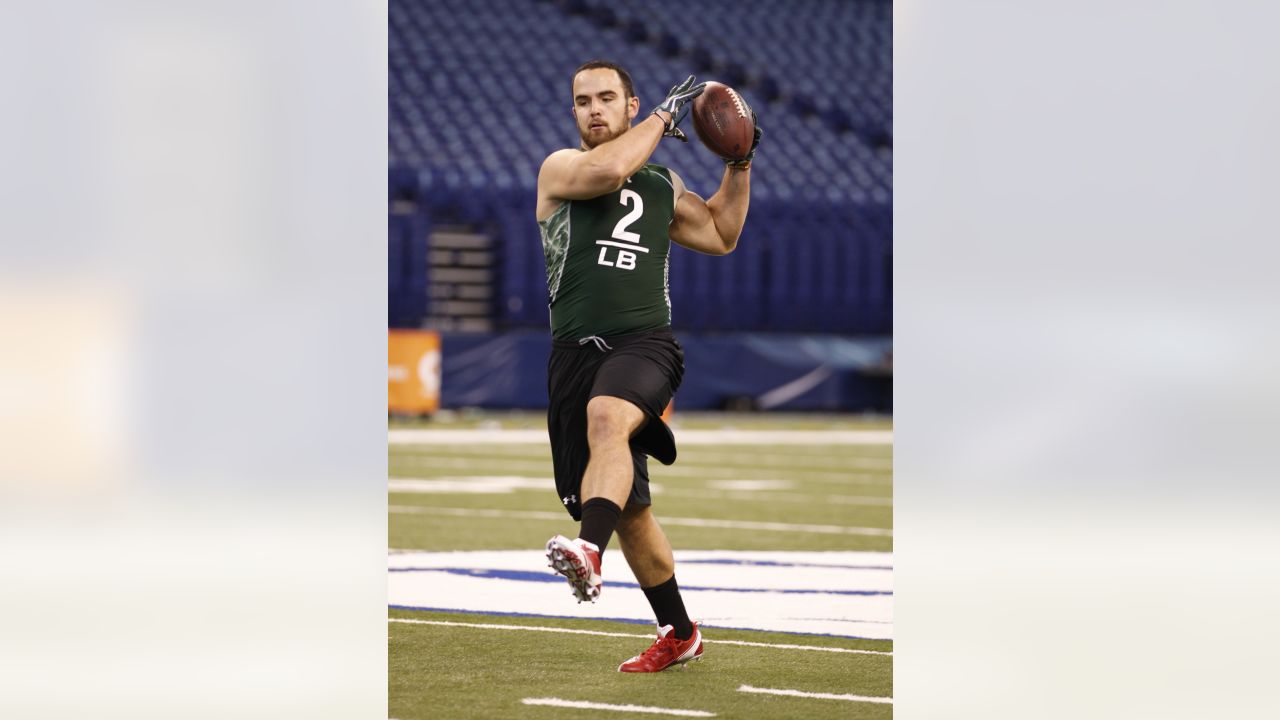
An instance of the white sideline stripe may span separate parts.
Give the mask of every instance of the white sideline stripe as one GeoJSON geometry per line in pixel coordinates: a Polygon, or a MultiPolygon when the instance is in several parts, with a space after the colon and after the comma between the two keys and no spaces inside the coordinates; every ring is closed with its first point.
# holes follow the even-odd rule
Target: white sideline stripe
{"type": "Polygon", "coordinates": [[[616,705],[583,701],[572,701],[555,698],[523,698],[522,703],[528,705],[542,705],[559,707],[641,713],[660,714],[695,717],[716,717],[715,713],[696,710],[674,709],[650,706],[628,705],[616,705]]]}
{"type": "MultiPolygon", "coordinates": [[[[807,431],[793,430],[678,430],[677,445],[743,444],[748,445],[887,445],[893,443],[893,430],[824,430],[807,431]]],[[[504,430],[483,429],[455,430],[423,429],[393,429],[388,431],[388,443],[393,445],[408,444],[447,445],[453,444],[518,443],[549,443],[548,431],[542,429],[504,430]]]]}
{"type": "MultiPolygon", "coordinates": [[[[473,623],[402,618],[388,618],[388,622],[465,627],[484,629],[516,630],[588,635],[610,637],[638,638],[651,639],[653,634],[639,634],[607,632],[555,627],[473,623]]],[[[830,647],[729,640],[714,640],[704,638],[703,643],[795,650],[892,656],[893,652],[830,647]]]]}
{"type": "MultiPolygon", "coordinates": [[[[886,468],[875,472],[856,473],[852,472],[828,472],[797,467],[788,469],[742,466],[737,467],[690,464],[666,466],[660,470],[661,475],[706,478],[740,479],[748,478],[748,473],[763,473],[766,479],[775,479],[783,473],[799,477],[805,481],[837,481],[844,484],[891,484],[891,470],[886,468]]],[[[432,470],[447,469],[470,470],[482,466],[489,470],[511,473],[533,473],[549,475],[551,460],[517,460],[502,458],[490,458],[475,455],[455,456],[447,452],[439,453],[424,452],[396,458],[399,465],[432,470]]]]}
{"type": "MultiPolygon", "coordinates": [[[[524,489],[528,491],[543,491],[557,483],[549,478],[531,478],[524,475],[451,475],[437,478],[389,478],[386,491],[403,495],[504,495],[524,489]]],[[[741,489],[717,489],[713,491],[701,491],[697,489],[670,489],[652,481],[648,487],[654,494],[687,497],[729,498],[746,502],[834,502],[843,505],[867,505],[893,507],[893,497],[853,495],[820,495],[820,493],[776,492],[771,486],[792,486],[792,480],[713,480],[712,487],[742,482],[741,489]]]]}
{"type": "Polygon", "coordinates": [[[514,518],[537,519],[560,520],[564,518],[564,513],[557,513],[545,511],[509,511],[486,509],[456,508],[448,508],[424,506],[412,506],[388,505],[388,511],[392,513],[411,514],[429,514],[501,518],[514,518]]]}
{"type": "Polygon", "coordinates": [[[443,476],[435,478],[417,478],[399,477],[389,478],[388,491],[392,493],[437,494],[504,494],[520,490],[544,490],[555,485],[553,480],[520,476],[443,476]]]}
{"type": "Polygon", "coordinates": [[[388,618],[388,622],[463,627],[482,629],[522,630],[529,631],[587,635],[609,637],[640,638],[653,638],[652,634],[619,633],[544,626],[530,626],[499,624],[475,623],[466,623],[451,621],[427,620],[404,618],[388,618]]]}
{"type": "Polygon", "coordinates": [[[704,637],[703,642],[716,644],[783,649],[789,649],[809,651],[820,651],[857,654],[892,656],[892,651],[875,651],[869,650],[788,644],[766,643],[746,641],[726,640],[709,640],[704,637]]]}
{"type": "MultiPolygon", "coordinates": [[[[870,466],[892,469],[893,457],[880,455],[844,454],[858,449],[842,446],[827,446],[823,448],[837,448],[831,455],[815,455],[811,446],[767,446],[771,451],[765,452],[753,447],[736,446],[730,451],[727,447],[724,452],[717,446],[704,446],[681,448],[679,462],[701,465],[773,468],[791,470],[799,463],[809,470],[846,470],[852,461],[870,466]]],[[[550,446],[513,443],[507,445],[483,444],[459,444],[445,448],[435,445],[405,445],[396,448],[396,456],[410,458],[420,455],[434,458],[444,456],[491,460],[531,460],[551,462],[550,446]]]]}
{"type": "MultiPolygon", "coordinates": [[[[660,524],[684,526],[787,532],[805,532],[827,534],[845,534],[892,537],[892,529],[863,527],[824,525],[794,524],[786,523],[670,517],[660,517],[660,524]]],[[[513,518],[563,520],[565,514],[545,511],[517,511],[465,508],[389,505],[387,510],[392,513],[409,514],[428,514],[470,517],[513,518]]]]}
{"type": "Polygon", "coordinates": [[[754,502],[779,502],[812,503],[819,501],[839,504],[892,507],[893,501],[892,497],[868,496],[831,495],[765,491],[760,493],[741,491],[702,491],[694,489],[671,489],[664,487],[655,491],[651,482],[651,493],[658,495],[710,498],[754,502]]]}
{"type": "Polygon", "coordinates": [[[738,688],[738,691],[752,693],[839,700],[888,704],[893,704],[892,697],[883,697],[861,696],[849,694],[815,693],[789,689],[778,689],[758,688],[744,684],[738,688]]]}

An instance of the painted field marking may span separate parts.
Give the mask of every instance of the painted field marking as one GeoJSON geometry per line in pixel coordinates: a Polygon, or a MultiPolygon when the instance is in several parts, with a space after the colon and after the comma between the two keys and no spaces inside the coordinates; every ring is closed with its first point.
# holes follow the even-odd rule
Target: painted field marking
{"type": "Polygon", "coordinates": [[[893,651],[875,651],[869,650],[798,645],[791,644],[766,643],[747,641],[725,640],[709,640],[704,637],[703,642],[716,644],[783,649],[788,649],[808,651],[820,651],[888,656],[893,656],[893,651]]]}
{"type": "MultiPolygon", "coordinates": [[[[719,490],[671,489],[652,481],[650,487],[652,494],[761,502],[813,503],[817,501],[839,504],[892,507],[893,498],[881,496],[859,496],[779,492],[770,488],[795,485],[793,481],[771,480],[714,481],[710,484],[723,488],[719,490]],[[722,484],[744,488],[739,490],[725,488],[722,484]]],[[[389,493],[412,494],[508,494],[518,491],[545,491],[555,485],[551,477],[474,475],[476,476],[444,476],[433,478],[415,478],[393,477],[388,480],[389,493]]]]}
{"type": "Polygon", "coordinates": [[[821,494],[817,493],[813,494],[770,491],[707,491],[688,489],[668,489],[654,490],[651,482],[651,493],[659,495],[664,495],[758,502],[774,502],[813,503],[817,501],[838,504],[874,506],[882,506],[889,507],[893,505],[892,497],[874,496],[860,496],[821,494]]]}
{"type": "Polygon", "coordinates": [[[545,490],[554,486],[554,480],[521,476],[445,476],[433,478],[389,478],[388,489],[391,493],[437,494],[507,494],[517,490],[545,490]]]}
{"type": "MultiPolygon", "coordinates": [[[[893,440],[893,432],[881,430],[814,431],[778,430],[680,430],[677,441],[681,444],[690,445],[740,444],[749,445],[890,445],[893,440]]],[[[463,430],[393,429],[388,431],[388,443],[394,445],[411,444],[443,445],[497,443],[549,443],[548,432],[544,429],[532,430],[495,430],[485,429],[463,430]]]]}
{"type": "MultiPolygon", "coordinates": [[[[823,563],[789,562],[785,561],[726,558],[702,559],[691,559],[682,555],[679,562],[685,564],[754,566],[796,568],[843,569],[892,571],[892,565],[842,565],[823,563]]],[[[394,550],[390,552],[422,552],[410,550],[399,551],[394,550]]]]}
{"type": "MultiPolygon", "coordinates": [[[[746,456],[763,464],[776,463],[786,466],[799,462],[809,465],[822,465],[839,464],[843,458],[878,459],[884,461],[892,460],[891,445],[767,445],[733,446],[732,451],[715,446],[694,444],[680,449],[681,458],[704,463],[727,461],[740,461],[746,456]]],[[[398,444],[395,449],[396,454],[433,454],[443,451],[456,455],[489,457],[494,456],[529,459],[550,459],[550,444],[520,443],[496,444],[491,442],[450,444],[446,448],[436,444],[398,444]]]]}
{"type": "MultiPolygon", "coordinates": [[[[784,532],[858,535],[892,537],[893,530],[882,528],[748,521],[669,517],[660,517],[661,524],[671,525],[784,532]]],[[[428,514],[467,517],[512,518],[558,520],[564,520],[564,514],[544,511],[516,511],[464,508],[389,505],[388,512],[403,514],[428,514]]]]}
{"type": "MultiPolygon", "coordinates": [[[[715,452],[695,446],[687,449],[681,448],[680,463],[701,466],[750,467],[808,471],[837,470],[860,468],[891,470],[893,466],[893,457],[845,455],[849,446],[827,446],[840,449],[830,455],[816,455],[812,446],[795,446],[794,454],[762,453],[751,447],[741,448],[734,452],[715,452]]],[[[551,462],[550,447],[521,445],[500,446],[488,445],[454,445],[446,448],[434,445],[405,446],[397,449],[395,454],[399,457],[413,457],[417,456],[536,462],[551,462]]]]}
{"type": "Polygon", "coordinates": [[[744,465],[782,469],[829,470],[856,468],[892,470],[894,460],[890,457],[876,457],[841,455],[825,456],[814,455],[811,449],[800,447],[795,455],[783,455],[757,452],[750,448],[745,448],[733,453],[714,452],[695,448],[681,454],[680,461],[701,465],[744,465]]]}
{"type": "Polygon", "coordinates": [[[507,511],[486,509],[456,508],[444,508],[438,507],[389,505],[387,510],[391,513],[408,514],[431,514],[468,517],[513,518],[555,520],[564,520],[567,513],[562,513],[543,511],[507,511]]]}
{"type": "Polygon", "coordinates": [[[744,684],[737,689],[742,692],[824,699],[890,704],[894,703],[891,697],[883,697],[861,696],[849,694],[816,693],[787,689],[780,689],[758,688],[744,684]]]}
{"type": "MultiPolygon", "coordinates": [[[[443,573],[470,578],[493,579],[514,582],[548,583],[558,585],[564,580],[562,576],[541,571],[513,570],[508,569],[430,566],[432,567],[392,567],[387,570],[392,573],[443,573]]],[[[680,587],[682,591],[693,592],[756,593],[862,596],[868,597],[893,595],[893,590],[788,588],[772,588],[705,586],[690,583],[680,587]]],[[[638,583],[621,581],[609,583],[612,587],[642,589],[638,583]]],[[[858,622],[881,622],[860,619],[858,622]]]]}
{"type": "MultiPolygon", "coordinates": [[[[609,637],[652,639],[653,634],[640,634],[597,631],[557,627],[475,623],[466,623],[451,621],[427,620],[404,618],[388,618],[388,622],[476,628],[544,632],[551,632],[561,634],[576,634],[609,637]]],[[[708,639],[704,637],[703,642],[715,644],[778,649],[892,656],[892,651],[881,651],[791,644],[768,643],[745,641],[708,639]]]]}
{"type": "Polygon", "coordinates": [[[754,492],[772,490],[788,490],[794,488],[796,482],[788,480],[713,480],[707,484],[711,488],[717,490],[754,492]]]}
{"type": "MultiPolygon", "coordinates": [[[[397,467],[431,470],[469,470],[481,466],[487,471],[517,474],[526,473],[549,474],[552,460],[517,460],[476,456],[452,456],[447,453],[435,454],[428,453],[413,457],[399,455],[392,458],[397,467]]],[[[678,465],[664,466],[656,475],[724,479],[777,479],[783,469],[750,466],[730,467],[719,465],[698,466],[690,464],[678,465]]],[[[891,484],[891,475],[888,469],[880,473],[831,472],[796,468],[790,468],[785,471],[791,478],[806,481],[830,481],[845,484],[891,484]]]]}
{"type": "MultiPolygon", "coordinates": [[[[689,550],[676,552],[679,563],[727,565],[791,567],[800,567],[863,570],[879,570],[890,571],[894,568],[886,559],[883,564],[865,564],[869,562],[880,562],[879,557],[864,561],[859,559],[856,564],[809,561],[796,561],[792,559],[797,554],[789,551],[721,551],[689,550]],[[708,553],[716,555],[712,558],[692,557],[708,553]]],[[[436,554],[432,551],[420,548],[388,548],[388,556],[425,553],[436,554]]],[[[866,551],[851,553],[855,555],[884,556],[890,553],[866,551]]],[[[810,556],[814,553],[802,553],[810,556]]]]}
{"type": "MultiPolygon", "coordinates": [[[[682,590],[691,609],[705,607],[695,617],[724,632],[718,636],[742,639],[734,630],[774,631],[785,635],[757,636],[757,641],[876,648],[872,645],[816,640],[814,636],[863,640],[893,640],[892,554],[888,552],[817,551],[813,552],[690,550],[676,553],[677,563],[684,563],[682,590]]],[[[395,553],[388,557],[387,594],[389,609],[411,611],[388,614],[411,618],[524,624],[526,618],[541,625],[589,619],[626,623],[612,628],[620,633],[652,631],[652,610],[625,563],[615,568],[617,589],[605,605],[565,606],[563,577],[545,568],[545,553],[532,549],[395,553]],[[466,613],[473,617],[450,618],[439,613],[466,613]]]]}
{"type": "Polygon", "coordinates": [[[524,698],[521,702],[527,705],[539,705],[583,709],[604,710],[622,712],[661,714],[694,717],[716,717],[715,713],[696,710],[674,709],[650,706],[628,705],[616,705],[583,701],[572,701],[555,698],[524,698]]]}

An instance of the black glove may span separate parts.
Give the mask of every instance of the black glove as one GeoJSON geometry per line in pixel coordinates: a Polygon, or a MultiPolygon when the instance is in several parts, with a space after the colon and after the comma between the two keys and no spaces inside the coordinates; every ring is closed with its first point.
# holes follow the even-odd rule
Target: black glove
{"type": "Polygon", "coordinates": [[[705,83],[693,84],[694,76],[690,75],[685,81],[673,87],[664,101],[650,113],[655,114],[661,111],[668,113],[671,118],[666,124],[663,134],[664,137],[674,137],[684,142],[688,142],[687,136],[677,127],[689,111],[689,102],[701,94],[705,89],[705,83]]]}
{"type": "Polygon", "coordinates": [[[748,153],[743,159],[730,161],[726,160],[726,165],[730,167],[744,169],[750,166],[762,135],[762,130],[758,123],[755,111],[751,110],[754,129],[754,133],[753,142],[748,153]]]}

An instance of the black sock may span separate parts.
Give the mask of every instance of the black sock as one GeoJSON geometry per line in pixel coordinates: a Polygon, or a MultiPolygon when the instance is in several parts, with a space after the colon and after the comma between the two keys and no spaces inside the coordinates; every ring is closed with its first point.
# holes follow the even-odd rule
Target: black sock
{"type": "Polygon", "coordinates": [[[579,537],[597,546],[602,556],[608,543],[616,528],[622,511],[620,507],[610,500],[603,497],[595,497],[583,503],[581,515],[582,519],[579,537]]]}
{"type": "Polygon", "coordinates": [[[671,625],[676,638],[685,640],[692,636],[693,628],[680,595],[674,574],[670,579],[659,585],[648,588],[642,588],[656,616],[659,626],[671,625]]]}

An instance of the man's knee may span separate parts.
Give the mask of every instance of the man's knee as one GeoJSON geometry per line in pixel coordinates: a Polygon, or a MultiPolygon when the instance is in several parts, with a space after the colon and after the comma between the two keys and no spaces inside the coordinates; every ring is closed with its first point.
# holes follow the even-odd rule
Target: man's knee
{"type": "Polygon", "coordinates": [[[593,445],[604,442],[626,442],[643,418],[643,414],[635,405],[622,399],[608,396],[597,396],[589,401],[587,408],[588,442],[593,445]]]}

